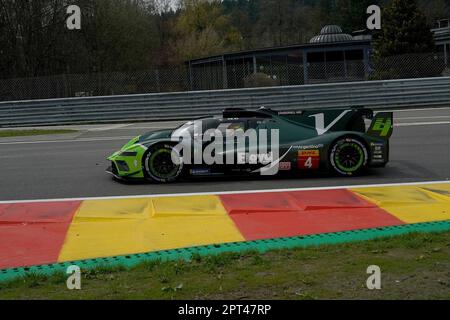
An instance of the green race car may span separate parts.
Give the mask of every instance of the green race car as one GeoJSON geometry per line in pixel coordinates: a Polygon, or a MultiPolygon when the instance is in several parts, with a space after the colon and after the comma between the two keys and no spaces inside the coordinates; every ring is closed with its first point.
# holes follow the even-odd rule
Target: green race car
{"type": "Polygon", "coordinates": [[[289,172],[330,171],[343,176],[351,176],[363,173],[368,167],[384,167],[389,159],[389,140],[393,130],[393,114],[389,112],[379,112],[375,114],[371,109],[357,107],[353,108],[278,112],[270,109],[247,110],[235,108],[225,109],[221,115],[203,118],[185,123],[177,128],[150,132],[134,138],[109,157],[111,164],[107,171],[116,178],[125,180],[142,179],[163,183],[175,181],[183,177],[200,176],[270,175],[289,172]]]}

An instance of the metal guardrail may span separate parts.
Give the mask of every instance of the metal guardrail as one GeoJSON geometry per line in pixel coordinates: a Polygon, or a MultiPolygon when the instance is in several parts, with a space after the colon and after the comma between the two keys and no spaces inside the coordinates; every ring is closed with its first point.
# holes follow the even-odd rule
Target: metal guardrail
{"type": "Polygon", "coordinates": [[[433,106],[450,105],[450,77],[370,81],[279,87],[241,89],[148,94],[117,96],[91,97],[22,101],[0,102],[0,127],[9,127],[90,123],[139,121],[146,120],[152,121],[156,120],[187,119],[207,115],[215,114],[228,107],[256,108],[264,106],[280,110],[298,110],[312,108],[325,108],[357,106],[361,105],[373,108],[409,107],[418,106],[428,107],[433,106]]]}

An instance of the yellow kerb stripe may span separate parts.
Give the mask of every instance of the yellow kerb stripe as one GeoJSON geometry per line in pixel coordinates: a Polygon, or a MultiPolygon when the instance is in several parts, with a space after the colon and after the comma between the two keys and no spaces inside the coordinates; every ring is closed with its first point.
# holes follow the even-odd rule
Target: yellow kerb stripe
{"type": "Polygon", "coordinates": [[[437,221],[450,220],[450,184],[433,184],[434,185],[376,187],[370,188],[354,188],[349,189],[377,205],[406,223],[415,223],[437,221]]]}
{"type": "Polygon", "coordinates": [[[75,215],[59,257],[60,262],[64,261],[129,254],[201,245],[239,241],[244,241],[243,237],[227,214],[218,196],[202,196],[172,197],[129,199],[99,200],[88,200],[84,201],[75,215]]]}

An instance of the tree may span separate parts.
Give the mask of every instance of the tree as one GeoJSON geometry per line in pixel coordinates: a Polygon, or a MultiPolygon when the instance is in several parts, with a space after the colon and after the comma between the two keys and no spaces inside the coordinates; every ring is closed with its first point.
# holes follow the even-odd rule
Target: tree
{"type": "Polygon", "coordinates": [[[319,18],[323,25],[331,24],[335,23],[333,20],[332,11],[333,13],[336,9],[335,0],[318,0],[319,18]]]}
{"type": "Polygon", "coordinates": [[[183,0],[181,3],[181,11],[175,23],[176,40],[174,48],[175,58],[175,62],[181,63],[184,60],[217,54],[242,48],[242,37],[239,31],[232,25],[230,17],[223,12],[223,8],[219,0],[183,0]]]}
{"type": "Polygon", "coordinates": [[[434,25],[438,19],[446,19],[450,17],[450,1],[446,0],[435,0],[431,1],[427,0],[420,0],[418,3],[419,7],[426,17],[429,24],[434,25]]]}
{"type": "Polygon", "coordinates": [[[223,0],[222,5],[224,9],[224,14],[229,15],[231,24],[238,30],[244,40],[242,44],[243,49],[251,49],[255,39],[253,33],[254,26],[258,12],[256,7],[255,9],[255,0],[223,0]]]}
{"type": "Polygon", "coordinates": [[[378,5],[380,1],[374,0],[337,0],[337,5],[332,15],[333,24],[339,25],[343,30],[343,32],[350,33],[357,30],[366,29],[366,20],[367,18],[366,11],[369,6],[374,4],[378,5]]]}
{"type": "Polygon", "coordinates": [[[293,17],[293,21],[289,36],[295,43],[308,43],[313,36],[317,35],[323,26],[323,22],[319,19],[320,11],[318,6],[306,5],[301,6],[296,6],[292,11],[293,17]]]}
{"type": "Polygon", "coordinates": [[[374,42],[375,53],[376,57],[385,57],[409,53],[421,53],[433,51],[434,47],[433,37],[429,26],[423,13],[419,11],[415,0],[393,0],[384,8],[382,16],[382,31],[374,42]]]}
{"type": "Polygon", "coordinates": [[[439,75],[442,71],[444,67],[443,60],[438,58],[433,52],[435,48],[432,34],[428,25],[424,14],[419,10],[415,1],[409,0],[392,0],[383,12],[382,19],[382,30],[376,37],[374,43],[375,57],[374,61],[375,73],[372,78],[379,79],[391,79],[406,78],[429,77],[439,75]]]}
{"type": "Polygon", "coordinates": [[[156,64],[157,50],[160,44],[155,10],[150,10],[149,6],[155,4],[148,0],[0,0],[0,78],[19,77],[29,77],[59,74],[121,71],[144,70],[156,64]],[[81,8],[82,18],[81,30],[67,30],[66,25],[66,9],[69,4],[75,4],[81,8]]]}
{"type": "Polygon", "coordinates": [[[260,13],[260,20],[258,24],[260,26],[256,30],[258,34],[269,41],[264,45],[275,46],[280,46],[286,43],[286,40],[289,36],[289,32],[292,21],[292,7],[289,0],[267,0],[265,1],[261,1],[259,9],[260,13]]]}
{"type": "Polygon", "coordinates": [[[62,45],[61,34],[64,24],[65,13],[64,10],[65,1],[45,0],[28,1],[20,0],[0,0],[0,46],[1,50],[0,67],[0,77],[34,76],[50,74],[61,67],[62,63],[57,52],[62,45]]]}
{"type": "Polygon", "coordinates": [[[154,65],[153,56],[158,45],[158,40],[156,20],[147,9],[147,2],[144,0],[95,0],[94,22],[93,29],[91,33],[94,39],[90,42],[94,44],[93,52],[95,64],[95,71],[100,72],[144,70],[154,65]]]}

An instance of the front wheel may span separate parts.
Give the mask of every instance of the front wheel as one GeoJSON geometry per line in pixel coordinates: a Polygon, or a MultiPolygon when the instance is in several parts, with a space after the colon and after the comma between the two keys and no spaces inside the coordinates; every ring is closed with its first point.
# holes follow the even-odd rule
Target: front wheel
{"type": "Polygon", "coordinates": [[[151,181],[163,183],[176,181],[181,176],[183,169],[183,163],[182,158],[177,150],[172,146],[168,144],[162,144],[151,147],[144,157],[143,162],[146,175],[151,181]]]}
{"type": "Polygon", "coordinates": [[[331,167],[334,171],[340,175],[347,176],[351,176],[359,174],[367,168],[368,158],[368,152],[366,146],[359,140],[355,138],[346,137],[338,140],[332,145],[330,155],[330,161],[331,167]]]}

